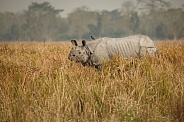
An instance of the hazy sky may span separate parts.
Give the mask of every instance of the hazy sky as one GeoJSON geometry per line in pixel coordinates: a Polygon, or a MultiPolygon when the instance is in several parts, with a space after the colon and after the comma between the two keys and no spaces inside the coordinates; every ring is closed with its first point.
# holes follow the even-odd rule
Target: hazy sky
{"type": "MultiPolygon", "coordinates": [[[[21,12],[23,10],[27,10],[29,4],[30,6],[31,2],[36,2],[41,3],[47,1],[51,3],[51,5],[57,9],[64,9],[64,12],[61,13],[62,16],[65,16],[76,8],[79,7],[83,6],[87,6],[90,10],[112,10],[118,8],[120,8],[123,1],[129,1],[127,0],[0,0],[0,11],[5,12],[5,11],[12,12],[21,12]]],[[[184,0],[168,0],[172,5],[172,6],[177,7],[182,5],[180,4],[184,4],[184,0]]],[[[137,0],[133,0],[131,1],[135,1],[137,0]]]]}

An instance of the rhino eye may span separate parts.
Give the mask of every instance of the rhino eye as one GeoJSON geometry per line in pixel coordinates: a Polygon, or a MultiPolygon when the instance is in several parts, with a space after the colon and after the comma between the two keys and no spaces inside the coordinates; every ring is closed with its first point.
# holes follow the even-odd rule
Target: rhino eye
{"type": "Polygon", "coordinates": [[[81,54],[81,52],[78,53],[81,54]]]}
{"type": "Polygon", "coordinates": [[[76,55],[71,55],[74,56],[76,55]]]}

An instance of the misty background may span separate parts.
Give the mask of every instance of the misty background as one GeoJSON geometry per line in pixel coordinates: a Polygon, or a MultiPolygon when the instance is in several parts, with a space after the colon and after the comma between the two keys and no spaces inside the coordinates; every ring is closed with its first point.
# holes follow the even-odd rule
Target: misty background
{"type": "Polygon", "coordinates": [[[182,0],[116,0],[111,0],[107,1],[103,0],[92,0],[94,1],[83,0],[73,1],[69,0],[65,1],[61,0],[51,0],[47,2],[44,0],[39,0],[35,2],[32,0],[14,0],[13,2],[8,0],[0,0],[0,41],[65,41],[73,39],[79,39],[77,40],[85,39],[90,40],[90,36],[92,35],[97,38],[106,36],[109,37],[113,37],[117,38],[135,34],[143,34],[148,36],[154,40],[184,40],[184,1],[182,0]]]}

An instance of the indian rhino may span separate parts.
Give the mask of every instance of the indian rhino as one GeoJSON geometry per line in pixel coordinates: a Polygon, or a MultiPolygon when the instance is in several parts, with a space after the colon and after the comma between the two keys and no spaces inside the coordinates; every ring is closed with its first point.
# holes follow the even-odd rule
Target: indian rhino
{"type": "MultiPolygon", "coordinates": [[[[91,61],[91,56],[94,51],[94,50],[96,46],[100,41],[101,40],[91,41],[86,44],[86,41],[84,40],[82,41],[82,45],[78,45],[77,41],[75,40],[71,40],[71,42],[74,46],[70,51],[69,55],[68,53],[68,58],[69,60],[81,63],[84,66],[88,66],[93,65],[91,61]]],[[[94,37],[91,36],[92,40],[94,40],[94,37]]]]}
{"type": "Polygon", "coordinates": [[[70,53],[69,53],[68,57],[71,61],[74,60],[74,61],[82,63],[83,66],[90,65],[97,67],[103,64],[104,60],[108,60],[112,59],[113,56],[118,55],[119,55],[125,58],[136,57],[140,57],[138,58],[145,56],[147,53],[152,56],[153,55],[156,53],[157,53],[157,49],[152,40],[148,37],[144,35],[132,35],[134,36],[130,36],[122,38],[111,38],[105,37],[97,39],[92,39],[94,40],[87,43],[86,42],[85,40],[82,41],[82,45],[78,46],[76,40],[71,40],[72,43],[75,47],[71,49],[70,53]]]}

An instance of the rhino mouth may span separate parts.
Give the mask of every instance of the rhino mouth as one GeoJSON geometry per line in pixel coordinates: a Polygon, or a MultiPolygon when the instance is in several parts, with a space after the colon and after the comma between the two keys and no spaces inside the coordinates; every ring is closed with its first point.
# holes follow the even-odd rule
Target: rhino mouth
{"type": "Polygon", "coordinates": [[[69,58],[69,60],[74,62],[77,63],[83,63],[81,62],[75,58],[69,58]]]}
{"type": "Polygon", "coordinates": [[[78,62],[76,59],[76,58],[69,57],[67,58],[71,61],[78,62]]]}

